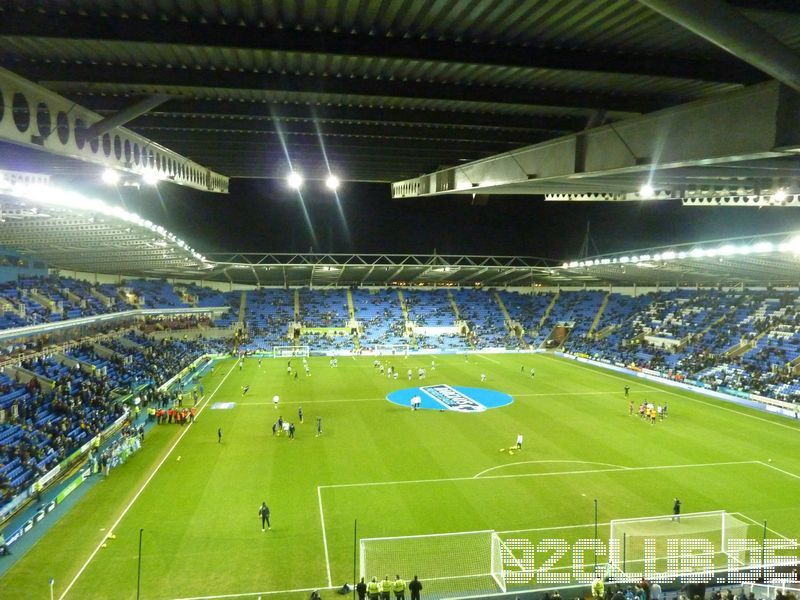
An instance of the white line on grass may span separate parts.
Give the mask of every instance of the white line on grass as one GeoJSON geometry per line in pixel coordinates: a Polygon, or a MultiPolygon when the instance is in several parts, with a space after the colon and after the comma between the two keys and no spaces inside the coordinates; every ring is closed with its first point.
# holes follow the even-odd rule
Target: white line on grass
{"type": "Polygon", "coordinates": [[[500,361],[498,361],[482,354],[478,354],[478,356],[488,361],[492,362],[496,364],[501,364],[500,361]]]}
{"type": "Polygon", "coordinates": [[[199,596],[176,598],[173,600],[210,600],[230,598],[236,598],[252,596],[264,596],[280,594],[290,594],[305,593],[313,591],[328,590],[335,589],[331,586],[329,587],[317,587],[301,588],[286,590],[255,592],[250,592],[215,595],[199,596]]]}
{"type": "MultiPolygon", "coordinates": [[[[547,477],[565,475],[590,474],[597,473],[646,471],[653,470],[663,470],[687,468],[695,468],[729,466],[751,464],[760,464],[760,461],[736,461],[709,463],[703,463],[634,467],[568,471],[541,473],[528,473],[505,475],[493,475],[477,479],[481,481],[497,479],[525,478],[530,477],[547,477]]],[[[324,489],[331,488],[372,487],[406,484],[433,483],[465,481],[475,481],[475,477],[455,477],[453,478],[426,479],[354,483],[322,485],[318,487],[324,489]]]]}
{"type": "Polygon", "coordinates": [[[608,463],[587,461],[573,460],[532,460],[530,461],[519,461],[492,467],[482,471],[473,476],[474,479],[480,478],[484,474],[494,470],[505,468],[511,466],[523,464],[534,464],[557,463],[566,463],[587,464],[600,465],[622,470],[628,469],[628,467],[608,463]]]}
{"type": "Polygon", "coordinates": [[[324,550],[326,565],[328,586],[332,586],[332,581],[328,549],[324,516],[321,493],[321,489],[318,485],[317,492],[319,505],[323,539],[324,550]]]}
{"type": "MultiPolygon", "coordinates": [[[[587,523],[589,524],[571,525],[550,527],[530,528],[522,529],[500,530],[494,532],[498,534],[534,532],[556,530],[573,529],[586,528],[595,526],[595,523],[587,523]]],[[[610,522],[597,523],[598,526],[610,525],[610,522]]]]}
{"type": "MultiPolygon", "coordinates": [[[[151,473],[113,524],[108,530],[113,532],[130,509],[170,455],[178,444],[193,425],[192,421],[183,430],[155,468],[151,473]]],[[[59,600],[63,600],[73,586],[102,546],[105,541],[105,537],[103,537],[94,550],[59,597],[59,600]]],[[[236,363],[233,365],[197,412],[197,418],[213,397],[222,386],[227,378],[236,366],[236,363]]]]}
{"type": "MultiPolygon", "coordinates": [[[[795,431],[800,431],[800,428],[782,423],[716,404],[708,402],[669,390],[641,383],[642,387],[661,393],[672,395],[683,399],[702,404],[750,418],[795,431]]],[[[606,372],[602,367],[591,368],[578,364],[573,364],[574,367],[579,368],[614,379],[629,382],[632,376],[623,377],[606,372]]],[[[550,357],[546,357],[547,360],[551,360],[557,362],[566,362],[566,359],[563,360],[550,357]]],[[[694,393],[687,389],[685,393],[694,393]]]]}
{"type": "MultiPolygon", "coordinates": [[[[281,400],[279,404],[282,405],[291,405],[296,404],[300,405],[304,404],[313,405],[320,403],[342,403],[365,402],[373,402],[379,400],[385,400],[385,397],[375,397],[371,398],[351,399],[310,400],[304,401],[285,401],[281,400]]],[[[243,402],[238,404],[243,407],[250,406],[268,406],[274,404],[271,402],[243,402]]]]}
{"type": "Polygon", "coordinates": [[[764,461],[757,461],[763,466],[774,470],[796,479],[800,479],[800,475],[795,474],[777,467],[773,466],[772,464],[763,462],[764,461]]]}
{"type": "MultiPolygon", "coordinates": [[[[312,405],[320,403],[352,403],[367,402],[386,401],[386,397],[374,397],[370,398],[344,399],[313,400],[301,401],[280,401],[280,405],[300,405],[305,404],[312,405]]],[[[600,392],[566,392],[509,394],[515,397],[542,397],[565,396],[580,396],[609,395],[616,394],[612,391],[600,392]]],[[[273,404],[272,402],[238,402],[237,406],[247,407],[250,406],[269,406],[273,404]]]]}
{"type": "MultiPolygon", "coordinates": [[[[744,514],[739,512],[729,514],[736,515],[760,527],[764,527],[764,522],[760,523],[754,519],[744,514]]],[[[785,540],[790,539],[779,532],[768,527],[766,529],[770,532],[785,540]]]]}

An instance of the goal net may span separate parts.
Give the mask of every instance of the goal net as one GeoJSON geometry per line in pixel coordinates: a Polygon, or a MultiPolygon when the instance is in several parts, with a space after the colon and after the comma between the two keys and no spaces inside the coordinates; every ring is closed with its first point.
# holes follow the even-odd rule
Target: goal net
{"type": "Polygon", "coordinates": [[[273,346],[273,356],[277,358],[280,357],[306,357],[310,356],[310,346],[273,346]]]}
{"type": "Polygon", "coordinates": [[[706,572],[710,566],[711,571],[722,570],[733,564],[736,568],[747,567],[744,557],[745,553],[736,544],[729,546],[729,540],[745,540],[748,536],[749,524],[724,511],[705,512],[640,518],[618,519],[610,521],[610,540],[617,542],[619,551],[610,561],[623,572],[638,572],[661,573],[671,576],[675,576],[706,572]],[[683,558],[691,553],[697,561],[687,561],[683,558]]]}
{"type": "Polygon", "coordinates": [[[379,581],[387,574],[393,581],[396,574],[409,581],[417,574],[424,582],[424,598],[441,599],[506,592],[503,558],[511,553],[504,553],[504,543],[493,530],[482,531],[395,537],[360,539],[360,576],[368,581],[375,576],[379,581]]]}
{"type": "Polygon", "coordinates": [[[402,355],[407,356],[409,351],[409,344],[376,344],[373,348],[373,353],[380,355],[402,355]]]}

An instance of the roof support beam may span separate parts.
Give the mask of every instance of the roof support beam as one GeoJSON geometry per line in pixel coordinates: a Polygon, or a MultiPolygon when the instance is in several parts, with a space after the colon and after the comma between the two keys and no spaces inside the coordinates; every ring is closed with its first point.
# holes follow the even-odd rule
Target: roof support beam
{"type": "Polygon", "coordinates": [[[616,53],[566,47],[548,48],[430,39],[411,37],[329,32],[312,30],[276,29],[194,22],[164,21],[137,18],[119,19],[86,15],[44,14],[34,11],[6,11],[3,16],[3,35],[38,38],[94,40],[112,44],[121,42],[154,43],[263,52],[288,52],[310,55],[327,55],[385,60],[420,61],[502,67],[625,74],[747,84],[763,80],[756,70],[730,68],[727,62],[694,59],[683,56],[629,56],[616,53]]]}
{"type": "Polygon", "coordinates": [[[715,165],[793,155],[800,151],[800,124],[796,117],[800,110],[800,94],[777,82],[771,81],[744,89],[582,132],[398,182],[393,184],[393,198],[459,193],[520,194],[560,194],[576,192],[634,192],[651,177],[675,168],[715,165]],[[639,176],[639,183],[632,189],[630,182],[615,182],[618,175],[639,176]]]}
{"type": "MultiPolygon", "coordinates": [[[[364,124],[397,124],[409,126],[432,126],[501,129],[505,128],[564,133],[584,129],[586,119],[580,116],[535,114],[506,114],[495,112],[456,112],[426,108],[394,108],[378,103],[360,103],[356,105],[322,105],[307,101],[301,104],[287,104],[279,102],[243,101],[203,98],[172,98],[163,111],[152,111],[148,117],[154,119],[168,117],[172,119],[198,117],[208,119],[237,117],[261,120],[325,122],[346,122],[364,124]]],[[[108,111],[122,110],[129,102],[128,97],[121,97],[77,92],[71,94],[78,98],[83,105],[102,114],[108,111]]]]}
{"type": "Polygon", "coordinates": [[[718,46],[740,59],[754,66],[796,90],[800,92],[800,55],[722,0],[703,0],[699,3],[695,0],[638,0],[644,5],[718,46]]]}
{"type": "Polygon", "coordinates": [[[662,94],[621,95],[605,93],[505,86],[475,85],[391,79],[296,75],[254,72],[182,69],[159,67],[136,67],[117,65],[69,63],[14,62],[13,68],[24,71],[31,78],[57,87],[60,82],[88,82],[129,86],[133,89],[143,85],[158,88],[164,91],[177,86],[186,87],[297,93],[323,93],[350,96],[386,97],[467,102],[488,102],[502,105],[555,106],[563,108],[601,109],[616,112],[643,113],[676,104],[681,98],[662,94]]]}
{"type": "Polygon", "coordinates": [[[91,125],[87,131],[87,139],[91,139],[99,137],[108,132],[116,128],[124,125],[146,113],[169,100],[170,96],[166,94],[154,94],[126,108],[91,125]]]}
{"type": "Polygon", "coordinates": [[[93,125],[104,120],[101,116],[50,90],[0,67],[0,94],[9,110],[0,107],[0,141],[7,142],[59,156],[78,160],[139,175],[154,171],[161,179],[201,190],[224,193],[228,191],[228,178],[142,136],[122,127],[117,127],[102,134],[101,139],[87,137],[87,131],[93,125]]]}

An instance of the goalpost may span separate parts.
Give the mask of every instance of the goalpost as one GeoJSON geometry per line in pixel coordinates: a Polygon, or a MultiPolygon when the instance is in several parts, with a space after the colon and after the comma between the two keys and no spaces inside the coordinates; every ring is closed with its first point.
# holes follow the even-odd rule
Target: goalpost
{"type": "Polygon", "coordinates": [[[273,346],[273,357],[277,358],[282,357],[310,357],[310,346],[273,346]]]}
{"type": "Polygon", "coordinates": [[[729,540],[748,538],[749,524],[724,511],[705,512],[638,518],[616,519],[610,522],[610,540],[616,540],[620,553],[611,559],[612,566],[622,571],[641,571],[647,560],[660,572],[678,576],[680,572],[670,573],[670,561],[667,561],[667,555],[672,545],[672,552],[677,553],[680,544],[697,545],[698,549],[703,544],[710,544],[713,548],[713,569],[724,569],[731,562],[740,567],[748,566],[739,560],[739,548],[729,548],[729,540]],[[683,540],[694,540],[687,543],[683,540]]]}
{"type": "Polygon", "coordinates": [[[381,355],[394,355],[401,356],[399,355],[407,356],[409,351],[409,344],[375,344],[373,348],[374,354],[381,355]]]}
{"type": "Polygon", "coordinates": [[[425,581],[425,598],[440,599],[477,594],[489,594],[507,591],[503,561],[505,544],[494,530],[481,531],[378,538],[364,538],[360,540],[360,576],[369,582],[373,576],[381,580],[386,574],[393,580],[396,573],[408,581],[418,574],[425,581]]]}

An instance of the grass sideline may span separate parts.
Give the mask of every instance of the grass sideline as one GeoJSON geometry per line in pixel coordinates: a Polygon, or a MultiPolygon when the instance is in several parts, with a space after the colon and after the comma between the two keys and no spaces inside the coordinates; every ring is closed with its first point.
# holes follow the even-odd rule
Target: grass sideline
{"type": "Polygon", "coordinates": [[[311,589],[333,586],[353,580],[353,521],[358,518],[359,538],[480,530],[549,530],[592,522],[597,497],[600,521],[669,513],[673,496],[681,497],[686,513],[724,509],[763,522],[780,535],[800,537],[796,516],[800,497],[800,444],[796,422],[713,399],[545,355],[435,356],[436,371],[430,371],[431,356],[391,358],[402,374],[409,368],[428,367],[427,382],[497,389],[515,397],[511,405],[475,415],[409,410],[387,402],[386,393],[420,383],[378,375],[370,358],[340,358],[338,369],[329,368],[327,358],[310,358],[312,377],[288,378],[285,359],[247,359],[241,372],[232,361],[223,362],[203,381],[207,391],[219,388],[210,402],[236,402],[232,410],[205,409],[152,479],[148,479],[184,430],[177,426],[156,426],[139,454],[96,487],[0,580],[0,598],[48,598],[51,575],[58,598],[119,518],[114,538],[91,559],[65,598],[136,598],[138,532],[143,527],[142,598],[307,598],[311,589]],[[652,426],[630,416],[622,386],[629,384],[634,401],[669,402],[669,419],[652,426]],[[279,414],[296,422],[298,439],[273,438],[270,427],[279,414]],[[273,514],[273,530],[262,534],[256,510],[267,499],[273,514]],[[512,456],[497,449],[512,446],[519,432],[526,437],[523,451],[512,456]],[[324,435],[314,436],[316,416],[323,417],[324,435]],[[278,411],[270,405],[275,392],[282,398],[278,411]],[[297,422],[297,407],[302,406],[306,423],[297,422]],[[217,443],[217,428],[223,429],[223,443],[217,443]],[[241,385],[251,385],[248,394],[242,398],[241,385]]]}

